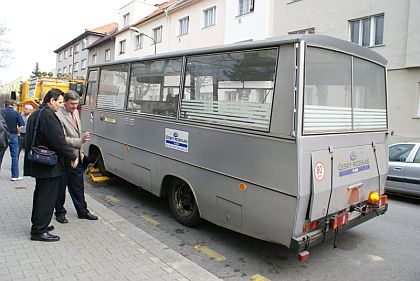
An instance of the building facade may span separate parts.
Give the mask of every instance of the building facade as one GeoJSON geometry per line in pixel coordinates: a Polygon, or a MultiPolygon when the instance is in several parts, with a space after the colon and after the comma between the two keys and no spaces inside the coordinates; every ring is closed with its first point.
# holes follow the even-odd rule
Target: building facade
{"type": "Polygon", "coordinates": [[[388,93],[389,115],[389,128],[396,133],[391,139],[392,142],[407,141],[420,141],[420,19],[420,0],[402,0],[398,1],[388,0],[355,0],[351,1],[341,0],[332,1],[324,0],[282,0],[275,1],[273,9],[276,13],[273,24],[273,35],[284,35],[294,33],[311,33],[328,35],[350,41],[369,48],[385,57],[388,61],[388,93]]]}
{"type": "Polygon", "coordinates": [[[115,45],[115,38],[112,32],[111,34],[101,38],[97,40],[91,44],[87,47],[88,51],[88,63],[89,65],[93,65],[110,61],[114,61],[115,45]]]}
{"type": "Polygon", "coordinates": [[[84,79],[86,78],[88,62],[88,51],[87,46],[101,38],[116,30],[118,26],[115,22],[92,30],[87,30],[83,33],[54,51],[56,54],[56,72],[58,76],[62,75],[66,75],[73,79],[84,79]]]}

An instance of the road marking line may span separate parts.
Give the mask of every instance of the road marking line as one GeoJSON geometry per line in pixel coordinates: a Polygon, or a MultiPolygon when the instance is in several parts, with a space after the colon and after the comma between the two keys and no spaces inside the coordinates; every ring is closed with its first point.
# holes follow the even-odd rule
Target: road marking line
{"type": "Polygon", "coordinates": [[[198,244],[194,246],[194,248],[204,254],[213,259],[217,261],[221,261],[226,260],[226,258],[218,253],[205,246],[201,244],[198,244]]]}
{"type": "Polygon", "coordinates": [[[251,278],[251,280],[256,281],[271,281],[271,280],[259,274],[255,274],[257,275],[253,275],[251,278]]]}
{"type": "Polygon", "coordinates": [[[369,259],[370,257],[371,261],[376,262],[380,262],[384,261],[384,258],[380,257],[381,256],[369,255],[369,259]]]}
{"type": "Polygon", "coordinates": [[[156,220],[147,215],[144,214],[139,216],[149,223],[155,226],[159,225],[160,223],[156,220]]]}
{"type": "Polygon", "coordinates": [[[111,204],[115,204],[114,205],[120,202],[121,201],[117,198],[111,195],[107,195],[106,197],[105,195],[105,201],[111,204]]]}

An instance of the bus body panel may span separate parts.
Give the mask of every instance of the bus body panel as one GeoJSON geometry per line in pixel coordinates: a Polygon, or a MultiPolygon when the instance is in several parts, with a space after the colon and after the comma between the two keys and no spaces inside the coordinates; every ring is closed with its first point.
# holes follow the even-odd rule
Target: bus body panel
{"type": "MultiPolygon", "coordinates": [[[[296,155],[296,146],[294,142],[277,138],[262,136],[252,133],[247,134],[207,128],[206,129],[165,121],[132,116],[113,112],[96,110],[94,114],[94,130],[93,135],[109,140],[114,143],[111,147],[106,149],[109,155],[105,155],[105,160],[112,173],[114,168],[125,170],[123,162],[133,153],[133,147],[146,152],[178,160],[193,166],[202,167],[211,171],[244,180],[246,182],[258,183],[262,186],[270,188],[290,195],[297,196],[297,166],[296,155]],[[188,153],[165,147],[165,131],[166,127],[188,133],[188,153]],[[278,159],[291,159],[286,163],[278,159]],[[105,116],[103,121],[101,121],[101,115],[105,116]],[[227,159],[225,155],[233,155],[227,159]],[[107,162],[111,159],[111,164],[107,162]]],[[[153,168],[144,166],[150,161],[141,156],[131,160],[140,159],[135,164],[148,169],[153,168]]],[[[153,188],[153,193],[159,194],[159,191],[153,188]]],[[[134,174],[128,171],[127,178],[134,174]]],[[[119,170],[117,174],[123,174],[119,170]]]]}

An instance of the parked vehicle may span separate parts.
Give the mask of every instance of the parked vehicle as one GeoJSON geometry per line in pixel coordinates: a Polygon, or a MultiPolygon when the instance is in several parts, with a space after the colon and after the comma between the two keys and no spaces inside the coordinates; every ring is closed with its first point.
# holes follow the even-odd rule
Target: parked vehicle
{"type": "Polygon", "coordinates": [[[81,112],[83,130],[91,132],[92,139],[86,144],[86,149],[101,171],[112,173],[158,196],[167,196],[174,216],[180,223],[191,226],[196,225],[202,218],[219,225],[258,238],[282,244],[304,255],[307,249],[345,230],[385,213],[388,206],[384,190],[388,165],[388,129],[386,87],[386,60],[375,52],[352,43],[330,37],[314,36],[290,36],[226,46],[206,48],[117,61],[89,67],[87,88],[81,112]]]}
{"type": "Polygon", "coordinates": [[[397,143],[389,147],[389,171],[386,183],[386,192],[396,193],[420,197],[420,143],[397,143]]]}
{"type": "Polygon", "coordinates": [[[50,77],[42,76],[40,77],[34,77],[29,80],[22,82],[20,86],[20,94],[18,98],[18,111],[22,112],[25,105],[30,104],[36,109],[42,101],[46,93],[53,88],[57,88],[65,92],[71,89],[77,91],[81,96],[84,91],[85,80],[75,80],[59,77],[50,77]]]}

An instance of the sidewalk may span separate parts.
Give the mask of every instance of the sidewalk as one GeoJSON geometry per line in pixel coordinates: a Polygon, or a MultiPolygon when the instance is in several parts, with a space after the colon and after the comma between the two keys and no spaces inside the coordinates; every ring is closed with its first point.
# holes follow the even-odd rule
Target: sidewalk
{"type": "MultiPolygon", "coordinates": [[[[90,211],[99,216],[99,221],[91,221],[78,219],[69,194],[66,201],[68,224],[61,224],[52,219],[51,223],[56,228],[51,233],[60,236],[61,240],[57,242],[44,242],[30,241],[32,199],[35,182],[34,178],[26,177],[22,181],[14,182],[10,181],[10,154],[6,152],[0,174],[0,280],[98,280],[102,281],[109,280],[174,280],[178,281],[197,280],[221,280],[212,274],[168,247],[98,202],[86,194],[86,198],[90,211]]],[[[18,163],[21,168],[23,163],[18,163]]]]}

